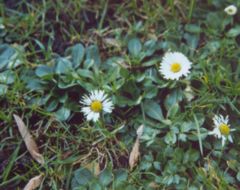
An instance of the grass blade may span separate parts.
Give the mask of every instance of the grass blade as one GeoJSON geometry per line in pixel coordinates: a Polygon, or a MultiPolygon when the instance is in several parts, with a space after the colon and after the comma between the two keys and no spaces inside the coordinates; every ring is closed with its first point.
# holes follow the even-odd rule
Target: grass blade
{"type": "Polygon", "coordinates": [[[203,157],[203,152],[202,141],[201,137],[200,128],[198,121],[195,114],[193,114],[194,119],[196,127],[197,127],[198,138],[200,151],[200,152],[203,157]]]}
{"type": "Polygon", "coordinates": [[[3,182],[6,181],[12,168],[14,164],[15,161],[16,163],[16,158],[17,158],[20,147],[20,145],[19,143],[17,147],[10,157],[9,162],[5,170],[4,171],[2,177],[3,175],[3,182]]]}

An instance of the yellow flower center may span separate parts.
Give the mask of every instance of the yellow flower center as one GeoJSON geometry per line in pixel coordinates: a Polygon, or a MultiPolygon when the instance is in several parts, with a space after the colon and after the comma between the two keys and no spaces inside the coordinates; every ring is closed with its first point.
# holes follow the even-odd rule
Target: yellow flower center
{"type": "Polygon", "coordinates": [[[225,136],[229,135],[230,131],[230,129],[228,125],[222,123],[221,125],[220,123],[219,129],[222,135],[227,135],[225,136]]]}
{"type": "Polygon", "coordinates": [[[100,112],[102,109],[102,103],[100,101],[96,100],[92,101],[92,102],[90,106],[91,110],[94,112],[100,112]]]}
{"type": "Polygon", "coordinates": [[[171,71],[175,73],[179,72],[181,69],[181,65],[178,63],[175,63],[171,64],[171,71]]]}

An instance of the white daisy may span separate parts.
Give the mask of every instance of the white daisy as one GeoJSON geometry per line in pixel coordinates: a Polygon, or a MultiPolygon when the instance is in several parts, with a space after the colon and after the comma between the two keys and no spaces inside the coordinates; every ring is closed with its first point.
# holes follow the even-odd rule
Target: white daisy
{"type": "Polygon", "coordinates": [[[228,124],[229,120],[227,115],[225,118],[221,115],[216,115],[213,117],[214,127],[213,131],[212,131],[207,134],[212,135],[213,135],[220,139],[221,137],[222,141],[222,146],[224,146],[227,139],[232,143],[233,143],[233,140],[230,134],[231,131],[234,131],[234,129],[230,129],[230,124],[228,124]]]}
{"type": "Polygon", "coordinates": [[[230,5],[228,6],[223,10],[229,15],[235,15],[237,12],[237,7],[234,5],[230,5]]]}
{"type": "Polygon", "coordinates": [[[99,90],[95,90],[89,93],[91,94],[88,95],[84,95],[80,103],[84,105],[84,106],[81,110],[81,112],[83,112],[85,116],[88,121],[92,120],[95,122],[99,119],[101,111],[102,112],[111,113],[113,108],[113,104],[112,102],[103,91],[99,90]]]}
{"type": "Polygon", "coordinates": [[[159,71],[163,75],[165,79],[177,80],[182,76],[187,76],[191,67],[191,63],[192,64],[185,55],[179,52],[167,52],[164,56],[161,63],[159,71]]]}

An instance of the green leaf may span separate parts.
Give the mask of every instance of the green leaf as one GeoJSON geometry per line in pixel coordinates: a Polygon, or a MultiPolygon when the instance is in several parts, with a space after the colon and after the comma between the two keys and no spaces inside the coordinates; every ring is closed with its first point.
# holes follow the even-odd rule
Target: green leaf
{"type": "Polygon", "coordinates": [[[46,65],[39,65],[36,70],[35,73],[38,77],[42,77],[53,74],[53,68],[46,65]]]}
{"type": "Polygon", "coordinates": [[[140,164],[139,169],[142,170],[148,170],[152,167],[152,163],[148,161],[144,160],[146,161],[142,161],[140,164]]]}
{"type": "Polygon", "coordinates": [[[106,186],[110,184],[112,180],[113,177],[112,174],[111,170],[108,168],[104,169],[101,173],[100,172],[99,179],[103,186],[106,186]]]}
{"type": "Polygon", "coordinates": [[[79,44],[74,45],[72,48],[72,57],[73,67],[75,68],[79,67],[79,66],[83,60],[85,52],[85,49],[82,44],[79,43],[79,44]]]}
{"type": "Polygon", "coordinates": [[[216,30],[215,31],[219,30],[221,28],[222,20],[223,20],[222,15],[221,17],[218,13],[217,15],[217,12],[211,12],[207,14],[206,22],[207,26],[210,26],[208,27],[212,29],[210,30],[218,29],[216,30]]]}
{"type": "Polygon", "coordinates": [[[150,144],[154,143],[156,137],[159,133],[159,130],[153,129],[149,127],[146,127],[145,125],[143,136],[142,134],[141,139],[145,141],[147,146],[152,145],[150,144]]]}
{"type": "Polygon", "coordinates": [[[58,98],[59,102],[64,104],[67,100],[68,98],[68,94],[66,91],[65,93],[60,95],[59,93],[58,98]]]}
{"type": "Polygon", "coordinates": [[[78,84],[82,87],[88,91],[90,91],[94,89],[95,89],[95,87],[92,83],[81,80],[76,81],[77,83],[78,84]]]}
{"type": "Polygon", "coordinates": [[[149,61],[147,61],[142,63],[142,66],[146,66],[146,67],[155,65],[161,61],[158,59],[153,59],[149,61]]]}
{"type": "Polygon", "coordinates": [[[127,190],[138,190],[132,185],[128,185],[128,186],[123,189],[127,190]]]}
{"type": "Polygon", "coordinates": [[[176,104],[173,104],[169,109],[167,113],[167,119],[169,117],[170,118],[174,118],[174,117],[179,110],[179,106],[177,102],[176,104]]]}
{"type": "Polygon", "coordinates": [[[55,72],[58,74],[65,74],[71,71],[72,69],[72,63],[68,60],[65,58],[58,58],[56,61],[56,65],[55,72]]]}
{"type": "Polygon", "coordinates": [[[65,89],[75,86],[79,85],[73,81],[68,82],[60,81],[58,83],[58,87],[61,89],[65,89]]]}
{"type": "Polygon", "coordinates": [[[182,90],[178,89],[176,90],[175,90],[170,94],[167,96],[164,102],[164,104],[168,111],[174,104],[175,104],[182,100],[183,96],[182,90]]]}
{"type": "Polygon", "coordinates": [[[9,46],[10,45],[4,44],[0,44],[0,69],[4,68],[8,63],[9,60],[14,53],[14,49],[9,46]]]}
{"type": "Polygon", "coordinates": [[[151,40],[153,39],[146,41],[143,46],[145,56],[151,56],[156,50],[157,41],[155,40],[151,40]]]}
{"type": "Polygon", "coordinates": [[[31,90],[35,91],[39,90],[43,90],[44,86],[44,81],[37,79],[33,79],[26,81],[27,82],[27,86],[26,87],[31,90]]]}
{"type": "Polygon", "coordinates": [[[50,112],[56,109],[58,105],[58,101],[57,100],[53,100],[49,102],[48,102],[46,110],[49,112],[50,112]]]}
{"type": "Polygon", "coordinates": [[[126,104],[130,106],[139,104],[141,102],[142,96],[140,94],[139,88],[134,80],[129,80],[128,82],[124,83],[124,84],[121,89],[121,94],[117,96],[114,97],[117,98],[115,102],[116,102],[117,105],[122,106],[126,105],[126,104]]]}
{"type": "Polygon", "coordinates": [[[86,68],[89,68],[87,64],[90,64],[92,61],[94,65],[99,66],[101,62],[101,59],[100,58],[98,46],[94,45],[92,45],[86,48],[86,60],[84,64],[85,69],[86,68]]]}
{"type": "Polygon", "coordinates": [[[0,83],[8,84],[12,84],[14,82],[15,78],[15,73],[14,72],[10,70],[7,70],[1,73],[0,74],[0,83]]]}
{"type": "Polygon", "coordinates": [[[189,132],[190,130],[195,128],[195,124],[191,122],[183,122],[180,127],[180,131],[183,132],[189,132]]]}
{"type": "Polygon", "coordinates": [[[7,44],[0,44],[0,70],[4,68],[5,67],[7,67],[9,63],[14,62],[16,62],[16,59],[13,58],[16,58],[16,50],[9,45],[7,44]]]}
{"type": "Polygon", "coordinates": [[[0,95],[3,95],[7,93],[8,87],[8,86],[4,84],[0,84],[0,95]]]}
{"type": "Polygon", "coordinates": [[[240,182],[240,172],[238,172],[236,177],[239,182],[240,182]]]}
{"type": "Polygon", "coordinates": [[[144,97],[148,99],[151,99],[157,96],[158,92],[158,88],[154,87],[156,86],[150,85],[152,86],[146,86],[148,87],[144,88],[144,97]]]}
{"type": "Polygon", "coordinates": [[[124,169],[119,169],[115,171],[114,174],[114,184],[117,186],[121,185],[122,183],[123,185],[123,182],[127,181],[128,177],[128,172],[124,169]]]}
{"type": "Polygon", "coordinates": [[[184,36],[185,40],[186,38],[187,43],[190,47],[188,48],[192,49],[196,49],[198,45],[199,41],[199,36],[198,35],[188,34],[190,33],[185,33],[184,36]]]}
{"type": "Polygon", "coordinates": [[[128,49],[131,54],[135,57],[138,57],[140,52],[141,52],[142,48],[142,45],[139,39],[137,38],[133,38],[135,39],[131,39],[128,43],[128,49]]]}
{"type": "Polygon", "coordinates": [[[160,106],[160,105],[155,102],[151,100],[147,101],[145,101],[143,105],[144,111],[149,117],[157,120],[160,121],[164,120],[163,113],[162,115],[162,110],[160,106]]]}
{"type": "Polygon", "coordinates": [[[199,25],[193,24],[186,24],[185,27],[185,31],[192,33],[199,34],[201,31],[201,27],[199,25]]]}
{"type": "Polygon", "coordinates": [[[220,42],[218,41],[210,41],[209,44],[208,42],[206,46],[209,53],[209,50],[211,54],[212,53],[217,52],[217,51],[221,46],[220,42]]]}
{"type": "Polygon", "coordinates": [[[164,141],[168,144],[175,144],[177,139],[176,135],[173,131],[169,131],[171,132],[168,132],[164,139],[164,141]]]}
{"type": "Polygon", "coordinates": [[[153,165],[156,170],[161,170],[161,163],[157,161],[156,161],[152,163],[154,164],[153,165]]]}
{"type": "Polygon", "coordinates": [[[103,190],[101,185],[98,183],[100,182],[94,181],[89,185],[89,189],[92,190],[103,190]]]}
{"type": "Polygon", "coordinates": [[[184,155],[183,162],[184,164],[197,161],[199,158],[199,152],[195,150],[191,149],[190,149],[186,151],[184,155]]]}
{"type": "Polygon", "coordinates": [[[238,37],[236,36],[240,35],[240,26],[239,25],[235,26],[235,27],[230,29],[227,33],[227,36],[230,37],[238,37]]]}
{"type": "Polygon", "coordinates": [[[85,78],[89,78],[93,79],[93,72],[89,70],[85,69],[78,69],[77,72],[78,75],[85,78]]]}
{"type": "Polygon", "coordinates": [[[179,134],[178,139],[181,141],[186,142],[187,138],[187,135],[185,134],[179,134]]]}
{"type": "Polygon", "coordinates": [[[61,108],[56,112],[55,113],[56,118],[60,121],[64,121],[68,119],[70,115],[70,110],[64,107],[61,108]]]}
{"type": "Polygon", "coordinates": [[[74,178],[76,181],[78,185],[84,185],[82,186],[89,184],[90,182],[94,177],[92,173],[87,169],[85,168],[81,168],[77,170],[74,173],[74,178]]]}

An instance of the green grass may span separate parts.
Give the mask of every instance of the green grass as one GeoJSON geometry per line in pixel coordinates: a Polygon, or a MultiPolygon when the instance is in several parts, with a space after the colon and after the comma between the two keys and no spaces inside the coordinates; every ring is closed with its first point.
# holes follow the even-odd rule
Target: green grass
{"type": "Polygon", "coordinates": [[[0,30],[0,42],[7,45],[0,48],[0,140],[0,189],[22,189],[33,176],[44,174],[43,182],[38,189],[129,189],[187,189],[191,190],[200,189],[240,189],[239,136],[240,118],[240,64],[239,60],[240,20],[239,12],[234,16],[228,15],[222,10],[231,3],[239,7],[239,2],[222,0],[194,1],[196,0],[140,1],[93,1],[75,0],[71,1],[57,0],[53,2],[49,0],[33,1],[22,0],[17,2],[11,0],[0,2],[0,23],[6,27],[0,30]],[[79,102],[83,95],[94,89],[102,89],[112,98],[115,107],[112,114],[107,115],[97,123],[87,122],[80,110],[81,106],[79,102]],[[187,77],[177,81],[166,80],[159,74],[158,69],[164,53],[170,50],[182,52],[194,63],[191,72],[187,77]],[[13,113],[21,116],[37,143],[46,163],[42,166],[35,161],[27,151],[13,118],[13,113]],[[212,117],[216,114],[229,115],[231,127],[237,129],[232,134],[234,143],[228,143],[222,148],[221,140],[207,134],[213,127],[212,117]],[[140,150],[140,159],[135,169],[130,172],[128,162],[130,152],[136,138],[136,129],[142,124],[146,125],[141,139],[140,150]],[[15,56],[21,62],[18,67],[11,66],[7,55],[15,56]],[[191,87],[192,92],[186,91],[186,87],[191,87]],[[188,100],[188,96],[193,96],[193,100],[188,100]],[[96,170],[101,170],[100,174],[96,175],[96,170]],[[5,60],[8,60],[7,65],[3,66],[5,60]]]}

